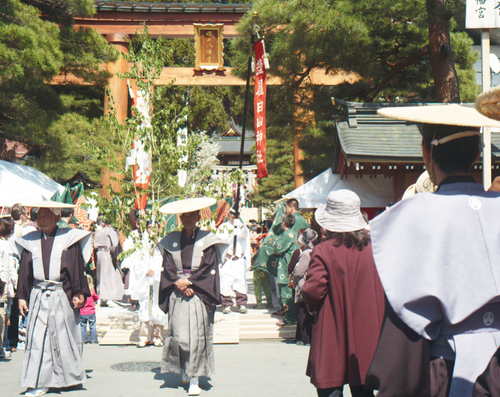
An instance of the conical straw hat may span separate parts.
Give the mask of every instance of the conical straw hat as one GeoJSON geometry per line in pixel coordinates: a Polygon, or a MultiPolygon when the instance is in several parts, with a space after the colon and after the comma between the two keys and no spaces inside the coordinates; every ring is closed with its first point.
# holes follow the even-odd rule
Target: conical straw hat
{"type": "Polygon", "coordinates": [[[496,120],[500,120],[500,87],[496,87],[479,95],[476,100],[475,105],[476,110],[483,115],[489,118],[496,120]]]}
{"type": "Polygon", "coordinates": [[[77,207],[73,204],[68,204],[60,202],[56,202],[51,200],[46,200],[46,201],[31,203],[24,204],[22,205],[26,207],[39,208],[51,208],[49,209],[56,208],[73,208],[77,207]]]}
{"type": "Polygon", "coordinates": [[[454,126],[475,127],[500,127],[500,122],[484,116],[473,108],[455,104],[445,104],[441,105],[404,106],[384,108],[378,110],[378,114],[385,117],[417,123],[450,125],[454,126]]]}
{"type": "Polygon", "coordinates": [[[215,204],[217,200],[213,198],[191,198],[187,199],[171,202],[164,205],[158,210],[164,214],[179,214],[191,212],[201,210],[205,208],[209,207],[215,204]]]}

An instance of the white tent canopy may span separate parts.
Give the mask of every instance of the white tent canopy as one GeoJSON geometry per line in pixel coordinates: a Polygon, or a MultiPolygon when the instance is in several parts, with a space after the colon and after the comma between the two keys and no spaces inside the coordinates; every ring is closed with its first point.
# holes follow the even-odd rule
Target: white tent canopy
{"type": "Polygon", "coordinates": [[[18,164],[0,160],[0,206],[11,206],[17,203],[25,203],[43,201],[49,199],[57,190],[60,194],[64,191],[64,187],[34,168],[18,164]]]}
{"type": "Polygon", "coordinates": [[[339,174],[333,174],[329,168],[322,173],[303,185],[284,196],[285,199],[294,198],[298,200],[300,209],[314,209],[325,203],[329,192],[333,190],[348,189],[355,192],[361,198],[361,207],[366,208],[382,208],[387,206],[392,200],[392,179],[383,177],[373,178],[368,177],[356,178],[352,176],[346,179],[341,179],[339,174]]]}

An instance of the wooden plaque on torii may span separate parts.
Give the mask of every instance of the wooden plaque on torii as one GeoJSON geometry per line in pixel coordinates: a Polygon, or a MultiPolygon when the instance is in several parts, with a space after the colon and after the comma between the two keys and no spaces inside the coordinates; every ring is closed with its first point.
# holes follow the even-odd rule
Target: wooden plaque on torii
{"type": "Polygon", "coordinates": [[[195,70],[217,70],[221,71],[224,69],[223,58],[223,24],[197,24],[193,24],[195,32],[195,70]]]}

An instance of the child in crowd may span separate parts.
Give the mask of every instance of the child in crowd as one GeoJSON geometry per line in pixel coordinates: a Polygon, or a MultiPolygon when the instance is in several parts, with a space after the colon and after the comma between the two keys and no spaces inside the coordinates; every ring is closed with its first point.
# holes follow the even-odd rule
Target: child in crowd
{"type": "Polygon", "coordinates": [[[99,298],[95,291],[92,277],[89,275],[87,275],[87,279],[90,291],[91,291],[91,296],[87,298],[84,307],[80,309],[80,322],[82,334],[82,343],[98,343],[97,331],[96,326],[95,303],[99,298]],[[90,333],[90,342],[88,341],[87,334],[87,323],[89,323],[90,333]]]}

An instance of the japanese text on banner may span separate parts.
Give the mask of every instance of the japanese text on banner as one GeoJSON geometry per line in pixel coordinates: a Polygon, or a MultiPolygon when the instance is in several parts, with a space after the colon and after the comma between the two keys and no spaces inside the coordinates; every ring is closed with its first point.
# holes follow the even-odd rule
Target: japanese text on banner
{"type": "Polygon", "coordinates": [[[263,178],[268,176],[266,160],[266,65],[266,58],[264,44],[263,40],[261,39],[254,44],[255,58],[255,88],[254,103],[255,125],[256,148],[257,166],[257,178],[263,178]]]}

